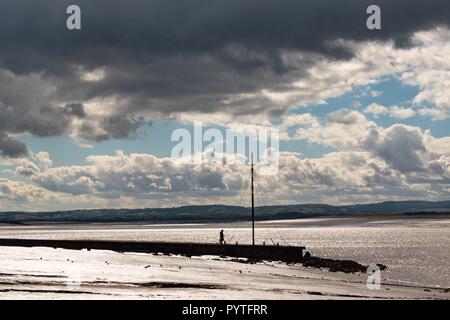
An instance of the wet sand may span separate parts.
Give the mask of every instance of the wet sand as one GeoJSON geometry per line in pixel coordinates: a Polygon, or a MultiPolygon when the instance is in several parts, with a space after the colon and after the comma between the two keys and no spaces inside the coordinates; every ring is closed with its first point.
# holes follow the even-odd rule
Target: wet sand
{"type": "Polygon", "coordinates": [[[0,299],[7,299],[450,299],[450,294],[448,288],[441,288],[407,285],[382,281],[380,290],[368,290],[366,283],[367,277],[366,273],[347,274],[309,268],[299,265],[290,265],[274,262],[264,262],[253,264],[243,263],[213,256],[191,257],[130,253],[121,253],[99,250],[75,250],[44,248],[39,247],[31,248],[3,247],[0,254],[1,265],[0,274],[0,299]]]}

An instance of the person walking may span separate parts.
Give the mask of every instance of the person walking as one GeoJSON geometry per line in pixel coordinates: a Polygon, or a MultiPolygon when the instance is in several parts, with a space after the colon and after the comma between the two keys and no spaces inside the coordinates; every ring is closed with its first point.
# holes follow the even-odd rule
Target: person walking
{"type": "Polygon", "coordinates": [[[224,230],[221,230],[220,233],[219,237],[219,241],[221,245],[224,244],[224,230]]]}

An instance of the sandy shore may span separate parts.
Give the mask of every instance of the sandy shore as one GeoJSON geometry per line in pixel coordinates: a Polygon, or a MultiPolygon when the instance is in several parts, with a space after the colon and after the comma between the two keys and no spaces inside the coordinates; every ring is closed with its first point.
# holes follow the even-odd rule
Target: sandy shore
{"type": "Polygon", "coordinates": [[[113,252],[96,250],[84,251],[44,248],[25,248],[3,247],[0,254],[1,265],[0,274],[0,299],[7,299],[241,299],[389,299],[450,299],[449,289],[425,287],[390,282],[382,282],[381,290],[368,290],[366,284],[367,275],[363,274],[332,273],[327,271],[273,262],[268,263],[248,264],[211,257],[188,257],[113,252]]]}

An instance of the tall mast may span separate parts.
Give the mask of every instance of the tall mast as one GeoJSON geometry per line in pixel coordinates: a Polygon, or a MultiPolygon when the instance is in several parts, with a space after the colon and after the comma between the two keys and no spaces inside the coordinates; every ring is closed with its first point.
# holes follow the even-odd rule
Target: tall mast
{"type": "Polygon", "coordinates": [[[254,206],[254,176],[253,157],[253,153],[251,156],[251,192],[252,210],[252,244],[254,247],[255,243],[255,229],[254,231],[255,225],[254,206]]]}

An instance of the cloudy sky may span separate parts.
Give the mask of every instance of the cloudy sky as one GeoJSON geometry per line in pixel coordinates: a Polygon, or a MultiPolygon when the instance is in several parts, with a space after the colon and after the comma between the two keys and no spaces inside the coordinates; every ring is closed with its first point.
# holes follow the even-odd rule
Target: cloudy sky
{"type": "Polygon", "coordinates": [[[446,0],[342,0],[338,1],[316,0],[133,0],[124,2],[119,0],[34,0],[0,1],[0,210],[53,210],[82,208],[151,207],[217,203],[242,204],[242,190],[248,187],[248,166],[236,162],[226,166],[199,161],[193,162],[171,158],[171,133],[178,128],[192,129],[193,120],[202,121],[209,128],[241,130],[263,126],[280,129],[280,169],[275,176],[258,176],[258,192],[263,204],[286,204],[312,202],[340,204],[409,199],[442,200],[450,198],[450,2],[446,0]],[[80,5],[82,30],[70,31],[66,28],[66,7],[71,4],[80,5]],[[366,9],[371,3],[381,6],[382,30],[368,30],[366,9]]]}

